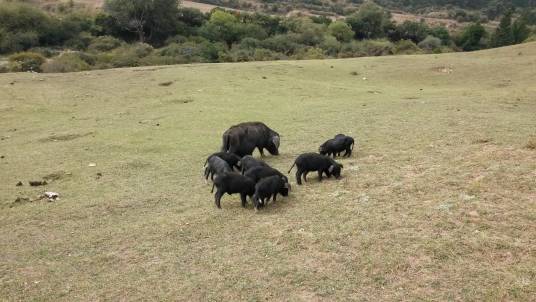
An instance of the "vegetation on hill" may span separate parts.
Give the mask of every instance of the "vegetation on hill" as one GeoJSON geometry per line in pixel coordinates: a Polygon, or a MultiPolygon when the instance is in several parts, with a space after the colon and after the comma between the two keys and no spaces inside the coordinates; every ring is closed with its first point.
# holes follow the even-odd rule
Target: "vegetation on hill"
{"type": "Polygon", "coordinates": [[[334,21],[325,17],[287,17],[226,11],[217,9],[205,14],[196,9],[179,7],[177,0],[141,1],[107,0],[102,11],[93,13],[67,8],[61,13],[49,14],[35,7],[19,3],[3,2],[0,8],[0,54],[8,55],[8,60],[0,65],[0,71],[66,72],[94,69],[203,62],[229,62],[298,59],[338,58],[431,52],[436,53],[462,50],[466,51],[520,43],[530,35],[529,17],[512,20],[512,12],[508,11],[496,33],[490,34],[478,23],[471,24],[459,33],[452,34],[442,26],[430,27],[424,22],[406,21],[400,24],[394,23],[389,12],[377,5],[369,2],[360,6],[359,10],[342,20],[334,21]]]}

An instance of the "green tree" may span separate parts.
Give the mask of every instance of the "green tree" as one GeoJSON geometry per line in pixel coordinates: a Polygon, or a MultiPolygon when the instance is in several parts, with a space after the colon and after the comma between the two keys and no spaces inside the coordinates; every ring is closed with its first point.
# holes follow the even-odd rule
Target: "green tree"
{"type": "Polygon", "coordinates": [[[512,27],[512,31],[514,44],[518,44],[523,42],[528,38],[530,34],[530,30],[527,26],[526,22],[523,18],[519,18],[513,23],[512,27]]]}
{"type": "Polygon", "coordinates": [[[371,2],[367,2],[361,6],[358,12],[348,17],[346,21],[355,33],[356,38],[361,39],[371,39],[384,37],[386,34],[386,30],[389,26],[391,22],[390,18],[390,14],[381,7],[371,2]]]}
{"type": "Polygon", "coordinates": [[[224,11],[220,10],[214,10],[211,15],[208,22],[205,23],[200,29],[200,34],[206,38],[212,41],[222,41],[226,42],[229,47],[235,42],[239,40],[240,33],[239,32],[238,19],[233,15],[224,11]]]}
{"type": "Polygon", "coordinates": [[[328,29],[331,35],[335,37],[338,41],[344,42],[348,42],[349,41],[353,38],[354,34],[354,33],[351,28],[346,22],[342,21],[335,21],[328,26],[328,29]]]}
{"type": "Polygon", "coordinates": [[[514,44],[514,39],[512,27],[512,13],[513,12],[509,11],[504,14],[505,15],[501,18],[500,23],[492,37],[492,44],[494,47],[498,47],[510,45],[514,44]]]}
{"type": "Polygon", "coordinates": [[[104,7],[105,11],[112,16],[121,27],[136,34],[139,41],[143,43],[147,40],[157,43],[164,40],[175,33],[179,13],[178,8],[179,0],[106,0],[104,7]]]}
{"type": "Polygon", "coordinates": [[[478,23],[474,23],[465,28],[459,37],[457,43],[464,51],[472,51],[481,49],[485,48],[484,38],[485,39],[487,35],[486,29],[482,25],[478,23]]]}

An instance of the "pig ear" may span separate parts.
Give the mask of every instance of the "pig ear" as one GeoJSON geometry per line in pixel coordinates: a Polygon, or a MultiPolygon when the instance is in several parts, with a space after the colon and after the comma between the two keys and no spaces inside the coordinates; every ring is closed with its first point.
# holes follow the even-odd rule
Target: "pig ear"
{"type": "Polygon", "coordinates": [[[331,165],[328,169],[329,172],[332,173],[334,169],[334,165],[331,165]]]}

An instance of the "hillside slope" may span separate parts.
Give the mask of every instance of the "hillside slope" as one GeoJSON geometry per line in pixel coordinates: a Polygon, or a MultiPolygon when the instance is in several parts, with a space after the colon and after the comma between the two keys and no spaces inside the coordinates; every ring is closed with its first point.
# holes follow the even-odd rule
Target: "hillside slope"
{"type": "Polygon", "coordinates": [[[262,62],[234,64],[206,64],[108,70],[66,74],[0,74],[0,166],[0,251],[0,296],[7,300],[93,301],[98,300],[280,300],[299,301],[352,300],[505,300],[530,301],[536,292],[535,222],[536,218],[536,153],[529,140],[536,140],[536,43],[472,53],[381,57],[339,60],[262,62]],[[240,207],[238,196],[225,196],[218,211],[200,170],[208,154],[219,149],[221,135],[230,125],[247,120],[262,120],[282,134],[281,156],[267,156],[265,161],[285,172],[299,153],[315,151],[324,140],[338,133],[352,134],[358,142],[353,158],[339,160],[344,164],[343,179],[318,182],[312,173],[304,186],[293,185],[291,196],[271,204],[257,213],[240,207]],[[60,193],[59,201],[34,200],[46,190],[60,193]],[[47,178],[49,185],[30,188],[26,181],[47,178]]]}

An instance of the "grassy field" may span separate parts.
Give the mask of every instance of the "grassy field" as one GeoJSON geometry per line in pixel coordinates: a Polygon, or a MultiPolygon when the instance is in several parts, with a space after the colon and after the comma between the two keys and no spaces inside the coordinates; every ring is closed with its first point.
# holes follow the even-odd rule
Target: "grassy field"
{"type": "Polygon", "coordinates": [[[536,43],[472,53],[309,61],[260,62],[237,64],[206,64],[108,70],[68,74],[0,74],[0,300],[94,301],[99,300],[249,300],[322,301],[347,300],[376,301],[426,300],[501,301],[534,301],[536,290],[536,149],[536,68],[536,43]],[[251,207],[241,208],[238,196],[224,196],[221,210],[216,209],[201,169],[207,155],[219,149],[222,132],[237,122],[262,120],[282,135],[281,156],[265,158],[271,165],[285,172],[299,153],[316,150],[324,140],[340,132],[354,136],[359,144],[353,158],[339,160],[344,164],[343,179],[318,182],[314,176],[301,188],[294,184],[291,196],[255,213],[251,207]],[[61,194],[59,201],[34,200],[46,190],[61,194]],[[29,187],[28,180],[49,179],[46,187],[29,187]]]}

